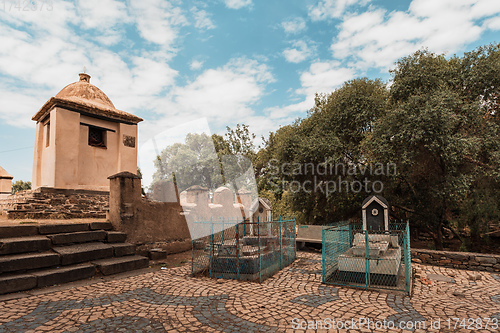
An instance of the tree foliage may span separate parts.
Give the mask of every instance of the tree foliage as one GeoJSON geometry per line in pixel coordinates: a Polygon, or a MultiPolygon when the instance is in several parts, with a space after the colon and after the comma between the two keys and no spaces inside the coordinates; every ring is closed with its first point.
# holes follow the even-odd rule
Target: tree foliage
{"type": "MultiPolygon", "coordinates": [[[[481,47],[460,57],[455,56],[450,58],[422,50],[397,61],[388,89],[380,80],[357,79],[347,82],[339,89],[328,95],[317,95],[314,106],[305,119],[300,119],[270,135],[264,147],[257,155],[259,190],[274,193],[277,201],[283,197],[282,182],[297,180],[303,184],[311,175],[295,174],[281,170],[274,180],[269,176],[272,164],[301,163],[346,163],[359,169],[367,165],[377,163],[384,165],[391,163],[396,165],[396,173],[378,178],[384,182],[384,194],[398,210],[392,212],[394,217],[411,219],[412,224],[428,231],[434,237],[436,248],[442,248],[442,227],[452,228],[457,235],[467,233],[477,241],[488,228],[488,222],[498,218],[500,196],[499,84],[500,76],[500,44],[481,47]]],[[[329,193],[287,193],[287,206],[293,214],[302,214],[305,223],[326,223],[360,216],[360,203],[369,193],[329,193]]],[[[332,178],[332,174],[320,179],[325,182],[332,178]]],[[[361,180],[354,175],[348,181],[361,180]]]]}
{"type": "Polygon", "coordinates": [[[29,190],[30,190],[32,185],[30,181],[28,181],[18,180],[12,184],[12,194],[14,194],[20,191],[29,190]]]}
{"type": "Polygon", "coordinates": [[[224,184],[230,183],[234,188],[239,189],[245,186],[251,180],[241,176],[250,169],[252,181],[254,178],[252,164],[252,160],[255,156],[255,147],[253,142],[255,135],[251,133],[248,126],[238,124],[234,130],[227,126],[227,133],[223,136],[216,134],[210,136],[204,133],[198,134],[189,133],[183,143],[176,143],[164,148],[154,162],[156,170],[153,176],[152,188],[157,183],[164,180],[175,180],[180,192],[194,185],[200,185],[212,190],[224,184]]]}

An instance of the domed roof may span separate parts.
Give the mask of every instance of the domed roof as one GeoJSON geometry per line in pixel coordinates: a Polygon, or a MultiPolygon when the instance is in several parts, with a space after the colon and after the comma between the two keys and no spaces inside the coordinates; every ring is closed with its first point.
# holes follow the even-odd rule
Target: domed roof
{"type": "Polygon", "coordinates": [[[82,103],[90,103],[100,107],[109,108],[115,109],[114,105],[108,97],[98,88],[90,83],[90,76],[87,74],[80,74],[80,80],[76,82],[70,84],[63,88],[55,97],[60,98],[71,100],[82,103]]]}
{"type": "Polygon", "coordinates": [[[90,83],[90,75],[81,72],[79,81],[70,84],[63,88],[58,94],[47,101],[42,107],[31,119],[35,121],[43,120],[53,107],[60,106],[69,110],[112,119],[123,122],[136,124],[144,119],[126,112],[116,109],[110,99],[98,88],[90,83]]]}

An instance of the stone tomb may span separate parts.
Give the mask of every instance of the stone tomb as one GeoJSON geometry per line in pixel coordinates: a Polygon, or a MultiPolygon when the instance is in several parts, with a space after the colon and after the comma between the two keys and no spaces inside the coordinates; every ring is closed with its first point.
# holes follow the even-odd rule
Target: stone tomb
{"type": "Polygon", "coordinates": [[[280,262],[279,236],[260,237],[260,247],[259,244],[259,238],[254,236],[245,236],[238,243],[234,239],[226,241],[221,244],[214,244],[214,251],[212,267],[212,273],[214,277],[219,278],[230,278],[228,279],[238,278],[238,265],[239,267],[239,280],[245,280],[252,281],[259,280],[259,274],[265,275],[269,275],[271,271],[279,270],[280,262]]]}
{"type": "Polygon", "coordinates": [[[399,241],[399,235],[389,231],[388,216],[388,202],[382,197],[373,195],[364,200],[362,207],[363,225],[363,230],[358,232],[354,231],[354,236],[352,242],[352,246],[338,257],[338,262],[339,278],[345,282],[366,283],[368,276],[367,272],[369,272],[369,279],[371,284],[387,285],[392,286],[397,285],[399,273],[401,267],[402,251],[399,241]]]}

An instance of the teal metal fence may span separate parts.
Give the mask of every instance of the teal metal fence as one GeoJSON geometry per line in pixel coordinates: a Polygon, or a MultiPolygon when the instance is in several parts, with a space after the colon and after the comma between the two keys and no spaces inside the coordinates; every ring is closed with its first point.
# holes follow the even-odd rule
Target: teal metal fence
{"type": "Polygon", "coordinates": [[[194,221],[192,235],[196,235],[193,240],[192,259],[192,274],[205,274],[214,278],[219,278],[257,281],[261,282],[293,262],[296,256],[296,242],[295,219],[280,220],[265,222],[253,222],[237,220],[228,220],[224,219],[205,221],[194,221]]]}
{"type": "Polygon", "coordinates": [[[331,227],[324,229],[322,235],[322,275],[323,283],[369,289],[385,289],[403,291],[410,294],[411,286],[411,268],[410,237],[408,223],[389,223],[389,230],[362,230],[362,225],[345,222],[341,222],[331,227]]]}

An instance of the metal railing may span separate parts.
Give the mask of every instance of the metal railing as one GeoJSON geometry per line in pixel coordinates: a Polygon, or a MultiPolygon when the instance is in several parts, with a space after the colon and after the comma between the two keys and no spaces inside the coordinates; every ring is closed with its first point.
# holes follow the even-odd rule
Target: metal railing
{"type": "Polygon", "coordinates": [[[362,225],[342,222],[323,230],[322,239],[322,283],[370,289],[385,289],[402,291],[409,294],[411,289],[411,260],[409,227],[408,223],[389,223],[389,230],[362,230],[362,225]]]}
{"type": "Polygon", "coordinates": [[[192,235],[203,235],[193,240],[192,259],[192,274],[205,274],[214,278],[219,278],[257,281],[261,282],[293,262],[296,256],[296,242],[295,219],[280,220],[265,222],[252,222],[248,221],[220,219],[216,220],[212,219],[208,221],[194,221],[192,235]]]}

